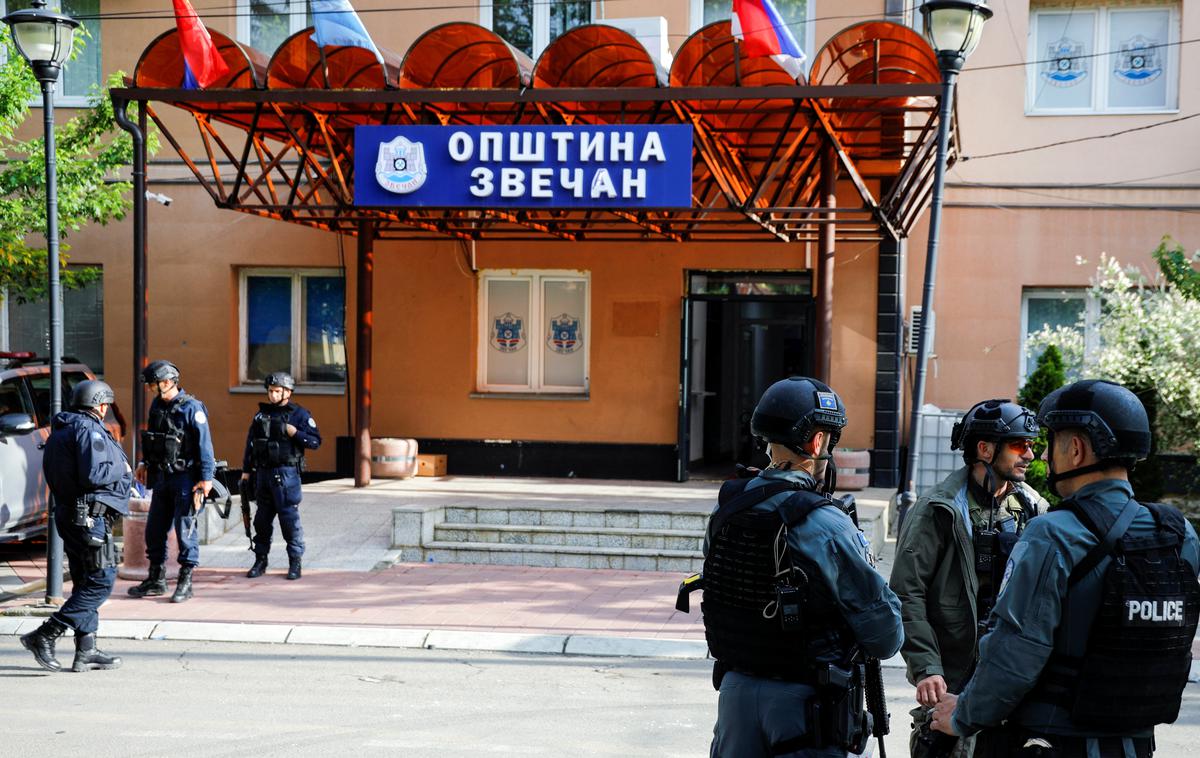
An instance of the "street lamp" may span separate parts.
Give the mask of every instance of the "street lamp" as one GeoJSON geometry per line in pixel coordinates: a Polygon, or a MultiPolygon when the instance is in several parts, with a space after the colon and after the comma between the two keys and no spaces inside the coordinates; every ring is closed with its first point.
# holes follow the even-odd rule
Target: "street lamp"
{"type": "MultiPolygon", "coordinates": [[[[54,89],[63,64],[71,53],[74,31],[79,25],[79,21],[60,13],[47,10],[45,0],[33,0],[31,8],[10,13],[2,19],[11,29],[16,48],[29,64],[41,86],[43,96],[46,186],[46,231],[49,295],[49,337],[51,388],[50,409],[52,417],[62,409],[62,311],[60,294],[57,195],[53,102],[54,89]]],[[[53,602],[62,597],[62,576],[63,548],[53,515],[54,505],[52,495],[49,504],[48,527],[46,601],[53,602]]]]}
{"type": "Polygon", "coordinates": [[[907,490],[901,493],[898,502],[898,519],[902,521],[908,509],[916,500],[916,473],[919,457],[919,445],[926,370],[930,350],[929,337],[936,275],[937,257],[950,126],[953,110],[954,83],[967,58],[979,44],[984,23],[994,14],[985,2],[972,0],[928,0],[920,7],[924,33],[937,55],[942,78],[942,91],[938,126],[936,159],[928,235],[928,241],[916,370],[914,379],[907,473],[907,490]]]}

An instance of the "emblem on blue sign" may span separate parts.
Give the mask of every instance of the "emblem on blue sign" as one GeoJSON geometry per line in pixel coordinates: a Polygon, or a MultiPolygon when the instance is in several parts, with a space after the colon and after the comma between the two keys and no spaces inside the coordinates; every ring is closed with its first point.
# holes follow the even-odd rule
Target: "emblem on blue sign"
{"type": "Polygon", "coordinates": [[[560,354],[570,354],[578,350],[581,346],[581,341],[578,336],[580,319],[564,313],[551,318],[547,345],[553,351],[560,354]]]}
{"type": "Polygon", "coordinates": [[[821,409],[836,411],[838,407],[837,403],[837,399],[835,395],[831,393],[818,392],[817,394],[818,404],[821,409]]]}
{"type": "Polygon", "coordinates": [[[1160,51],[1157,41],[1141,35],[1137,35],[1119,44],[1119,54],[1115,57],[1114,73],[1123,83],[1136,86],[1146,85],[1160,77],[1163,71],[1160,51]]]}
{"type": "Polygon", "coordinates": [[[491,339],[491,343],[494,348],[503,353],[515,353],[524,346],[525,340],[522,329],[523,319],[511,313],[504,313],[494,319],[491,339]]]}
{"type": "Polygon", "coordinates": [[[1083,43],[1063,37],[1047,45],[1046,59],[1041,76],[1052,86],[1064,88],[1074,86],[1088,76],[1087,59],[1083,57],[1083,43]]]}
{"type": "Polygon", "coordinates": [[[419,142],[410,141],[401,135],[388,142],[380,144],[375,169],[376,179],[381,186],[391,192],[399,194],[408,194],[420,188],[425,182],[428,172],[425,159],[423,145],[419,142]]]}

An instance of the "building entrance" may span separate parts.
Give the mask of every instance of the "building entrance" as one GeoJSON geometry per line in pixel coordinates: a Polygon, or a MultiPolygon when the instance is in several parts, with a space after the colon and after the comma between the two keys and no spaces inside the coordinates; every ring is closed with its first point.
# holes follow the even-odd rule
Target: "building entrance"
{"type": "Polygon", "coordinates": [[[812,375],[814,303],[810,275],[766,272],[688,272],[689,294],[683,304],[681,380],[680,447],[679,477],[728,478],[735,463],[761,466],[767,463],[766,455],[758,449],[750,432],[750,418],[759,397],[770,384],[791,375],[812,375]]]}

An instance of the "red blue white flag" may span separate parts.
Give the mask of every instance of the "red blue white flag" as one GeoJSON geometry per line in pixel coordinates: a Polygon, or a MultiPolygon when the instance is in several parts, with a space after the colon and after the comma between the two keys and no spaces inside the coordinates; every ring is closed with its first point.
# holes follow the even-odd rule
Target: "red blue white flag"
{"type": "Polygon", "coordinates": [[[206,88],[229,73],[229,68],[219,53],[208,32],[190,4],[188,0],[173,0],[181,51],[184,59],[184,79],[181,86],[186,89],[195,89],[206,88]]]}
{"type": "Polygon", "coordinates": [[[748,57],[770,57],[796,79],[803,77],[803,66],[806,56],[789,27],[771,0],[732,0],[731,25],[733,36],[742,42],[748,57]]]}

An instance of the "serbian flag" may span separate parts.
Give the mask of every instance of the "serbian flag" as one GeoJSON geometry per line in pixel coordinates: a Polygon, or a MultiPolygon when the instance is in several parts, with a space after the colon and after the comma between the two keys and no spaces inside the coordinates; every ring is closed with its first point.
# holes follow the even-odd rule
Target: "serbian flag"
{"type": "Polygon", "coordinates": [[[373,52],[380,65],[384,64],[383,57],[374,43],[348,0],[311,0],[311,10],[315,29],[312,38],[319,47],[342,46],[360,47],[373,52]]]}
{"type": "Polygon", "coordinates": [[[184,79],[182,85],[184,89],[198,89],[207,87],[229,73],[229,68],[219,53],[208,32],[193,9],[188,0],[173,0],[181,51],[184,59],[184,79]]]}
{"type": "Polygon", "coordinates": [[[771,57],[794,78],[799,79],[803,74],[803,64],[806,57],[791,30],[771,0],[732,0],[731,28],[733,36],[743,43],[748,57],[771,57]]]}

